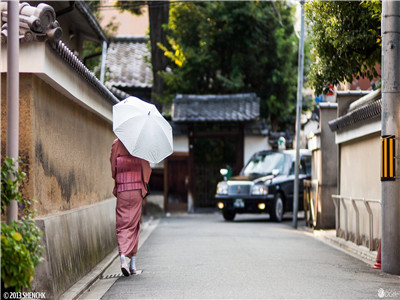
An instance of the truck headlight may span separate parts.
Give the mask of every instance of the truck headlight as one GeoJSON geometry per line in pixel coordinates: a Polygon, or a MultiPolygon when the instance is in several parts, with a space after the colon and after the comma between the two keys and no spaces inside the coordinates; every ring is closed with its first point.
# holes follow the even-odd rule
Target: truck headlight
{"type": "Polygon", "coordinates": [[[254,195],[267,195],[268,193],[268,186],[263,183],[258,183],[253,185],[251,194],[254,195]]]}
{"type": "Polygon", "coordinates": [[[221,195],[222,194],[228,194],[228,186],[227,182],[223,181],[221,182],[219,182],[217,186],[217,189],[216,193],[221,195]]]}

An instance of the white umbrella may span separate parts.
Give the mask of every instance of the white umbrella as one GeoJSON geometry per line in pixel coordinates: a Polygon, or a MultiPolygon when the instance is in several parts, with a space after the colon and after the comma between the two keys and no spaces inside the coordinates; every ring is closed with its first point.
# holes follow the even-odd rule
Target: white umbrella
{"type": "Polygon", "coordinates": [[[152,163],[158,163],[168,156],[173,152],[172,133],[172,129],[170,125],[160,113],[154,105],[135,97],[128,97],[128,98],[113,106],[113,131],[127,149],[131,155],[144,159],[152,163]]]}

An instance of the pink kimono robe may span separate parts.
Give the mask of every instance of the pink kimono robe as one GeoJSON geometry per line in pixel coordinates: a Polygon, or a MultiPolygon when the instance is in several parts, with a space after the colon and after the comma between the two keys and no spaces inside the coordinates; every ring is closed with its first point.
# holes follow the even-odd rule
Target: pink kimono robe
{"type": "Polygon", "coordinates": [[[120,140],[116,139],[113,143],[112,147],[110,160],[111,164],[112,176],[115,181],[113,193],[117,198],[116,213],[116,231],[119,250],[119,254],[124,255],[129,258],[136,255],[140,230],[140,220],[142,209],[142,201],[147,192],[147,188],[146,184],[150,181],[151,169],[148,161],[132,156],[127,150],[120,140]]]}

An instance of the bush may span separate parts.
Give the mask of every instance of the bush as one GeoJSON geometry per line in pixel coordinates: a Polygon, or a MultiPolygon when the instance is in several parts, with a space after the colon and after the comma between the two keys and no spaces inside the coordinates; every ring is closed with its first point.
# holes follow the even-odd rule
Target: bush
{"type": "Polygon", "coordinates": [[[23,199],[21,194],[18,189],[20,185],[21,181],[25,180],[25,174],[19,169],[15,169],[15,163],[11,158],[7,158],[3,164],[1,170],[1,212],[3,213],[13,198],[22,208],[19,216],[20,220],[10,222],[9,224],[1,222],[1,278],[5,288],[14,287],[16,291],[20,291],[24,288],[30,288],[30,284],[35,275],[34,269],[40,262],[45,249],[41,244],[41,239],[42,231],[37,227],[33,218],[35,211],[31,209],[32,204],[30,201],[23,199]]]}

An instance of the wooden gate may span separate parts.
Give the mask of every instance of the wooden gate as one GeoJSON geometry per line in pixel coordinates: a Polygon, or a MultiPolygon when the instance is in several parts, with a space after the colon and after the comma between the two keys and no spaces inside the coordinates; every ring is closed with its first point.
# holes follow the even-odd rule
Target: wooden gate
{"type": "Polygon", "coordinates": [[[187,211],[188,207],[188,203],[187,199],[188,193],[188,153],[173,153],[165,162],[166,165],[164,167],[166,172],[164,177],[166,189],[164,191],[165,211],[187,211]]]}

